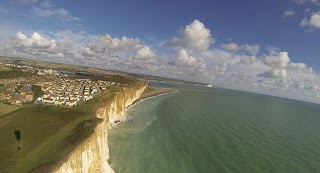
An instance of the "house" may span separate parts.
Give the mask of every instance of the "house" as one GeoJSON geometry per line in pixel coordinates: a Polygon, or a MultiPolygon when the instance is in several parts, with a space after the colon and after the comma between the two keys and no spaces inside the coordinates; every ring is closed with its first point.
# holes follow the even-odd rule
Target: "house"
{"type": "Polygon", "coordinates": [[[87,94],[88,95],[84,95],[83,98],[86,102],[87,101],[93,98],[91,95],[87,94]]]}
{"type": "Polygon", "coordinates": [[[52,99],[48,98],[43,98],[43,102],[45,103],[49,103],[50,104],[54,103],[54,101],[52,99]]]}
{"type": "Polygon", "coordinates": [[[66,101],[65,104],[66,105],[71,107],[77,105],[77,101],[66,101]]]}
{"type": "Polygon", "coordinates": [[[77,98],[77,96],[75,95],[70,95],[70,100],[76,100],[77,98]]]}
{"type": "Polygon", "coordinates": [[[37,100],[39,102],[43,102],[43,98],[42,97],[38,97],[37,100]]]}
{"type": "Polygon", "coordinates": [[[33,100],[34,96],[32,92],[30,92],[25,95],[25,99],[27,102],[31,102],[33,100]]]}
{"type": "Polygon", "coordinates": [[[51,94],[47,93],[42,96],[45,98],[49,98],[51,96],[49,95],[51,94]]]}
{"type": "Polygon", "coordinates": [[[11,97],[9,100],[10,105],[11,104],[20,105],[22,104],[22,102],[19,98],[15,97],[11,97]]]}
{"type": "Polygon", "coordinates": [[[66,102],[65,101],[64,99],[59,99],[61,100],[57,100],[53,103],[55,104],[58,105],[62,105],[66,102]]]}

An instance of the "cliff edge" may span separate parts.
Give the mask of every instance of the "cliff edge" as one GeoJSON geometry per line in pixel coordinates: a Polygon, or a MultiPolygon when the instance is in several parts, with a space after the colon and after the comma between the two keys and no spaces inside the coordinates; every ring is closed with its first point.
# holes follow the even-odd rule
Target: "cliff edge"
{"type": "Polygon", "coordinates": [[[120,119],[124,118],[124,112],[125,108],[132,104],[135,100],[139,98],[146,88],[148,86],[146,85],[131,87],[129,86],[123,87],[114,91],[113,96],[107,101],[103,101],[98,104],[94,106],[93,110],[96,117],[103,120],[96,127],[94,133],[82,143],[75,147],[75,149],[69,153],[66,160],[61,164],[55,168],[52,172],[57,173],[81,173],[95,172],[112,173],[114,172],[108,163],[109,159],[108,136],[108,129],[111,128],[111,124],[120,119]]]}

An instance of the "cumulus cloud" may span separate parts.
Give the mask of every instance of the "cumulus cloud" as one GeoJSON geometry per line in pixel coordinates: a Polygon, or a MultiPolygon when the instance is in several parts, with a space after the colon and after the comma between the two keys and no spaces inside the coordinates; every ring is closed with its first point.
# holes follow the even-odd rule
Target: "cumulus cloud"
{"type": "Polygon", "coordinates": [[[240,64],[251,65],[255,63],[256,61],[257,63],[257,58],[255,56],[251,56],[251,57],[241,59],[239,62],[240,64]]]}
{"type": "Polygon", "coordinates": [[[222,48],[228,51],[234,51],[234,52],[239,51],[241,51],[239,50],[244,51],[250,54],[255,55],[260,51],[260,46],[258,45],[249,45],[247,44],[243,45],[239,45],[236,43],[230,43],[228,44],[224,44],[223,43],[222,48]]]}
{"type": "Polygon", "coordinates": [[[56,58],[64,58],[66,54],[67,55],[70,55],[72,51],[72,45],[68,44],[65,40],[62,40],[56,41],[46,37],[36,32],[31,35],[33,36],[28,37],[24,34],[20,32],[18,32],[15,36],[10,39],[6,41],[4,45],[2,45],[4,50],[1,51],[4,53],[8,53],[12,55],[12,53],[16,56],[22,55],[29,56],[42,56],[45,58],[55,57],[56,58]]]}
{"type": "Polygon", "coordinates": [[[155,53],[153,52],[149,46],[141,46],[141,47],[137,49],[136,53],[135,58],[142,59],[151,59],[156,57],[155,53]]]}
{"type": "Polygon", "coordinates": [[[229,51],[236,51],[240,50],[240,46],[238,44],[234,43],[230,43],[228,44],[224,44],[223,43],[222,48],[229,51]]]}
{"type": "Polygon", "coordinates": [[[224,64],[214,66],[212,69],[216,75],[217,74],[223,75],[227,69],[228,65],[228,63],[222,63],[224,64]]]}
{"type": "Polygon", "coordinates": [[[285,16],[291,16],[295,15],[295,11],[291,9],[289,9],[285,11],[283,15],[283,16],[287,17],[285,16]]]}
{"type": "MultiPolygon", "coordinates": [[[[143,48],[143,46],[138,38],[129,38],[125,36],[121,38],[115,37],[113,38],[107,34],[108,36],[112,38],[112,43],[108,40],[101,38],[101,36],[94,36],[85,34],[85,37],[89,37],[91,39],[84,39],[82,33],[80,36],[76,36],[79,34],[76,34],[73,38],[77,39],[75,40],[80,40],[86,44],[87,44],[85,48],[82,48],[84,54],[88,55],[89,56],[98,56],[106,53],[111,55],[112,54],[126,53],[136,51],[139,49],[143,48]]],[[[63,36],[66,34],[62,34],[63,36]]],[[[69,36],[68,39],[70,39],[69,36]]]]}
{"type": "Polygon", "coordinates": [[[188,25],[183,29],[178,37],[174,37],[169,41],[165,44],[165,46],[170,47],[180,47],[185,48],[192,49],[199,52],[203,52],[209,48],[210,44],[214,42],[214,40],[211,35],[210,30],[206,28],[204,24],[198,20],[194,20],[193,22],[188,25]]]}
{"type": "Polygon", "coordinates": [[[135,49],[137,49],[137,46],[140,44],[140,40],[137,38],[128,38],[125,36],[121,37],[123,38],[113,38],[112,40],[112,44],[108,44],[108,48],[111,50],[116,51],[127,51],[135,49]]]}
{"type": "Polygon", "coordinates": [[[304,18],[300,24],[300,26],[305,27],[303,26],[308,26],[315,29],[319,29],[320,27],[320,11],[316,13],[312,13],[311,17],[309,18],[311,19],[304,18]]]}
{"type": "Polygon", "coordinates": [[[27,39],[26,35],[22,34],[24,33],[18,32],[16,35],[16,37],[20,40],[26,40],[27,39]]]}
{"type": "Polygon", "coordinates": [[[265,72],[261,74],[259,74],[259,76],[267,78],[286,78],[287,76],[287,71],[284,69],[272,69],[272,70],[265,72]]]}
{"type": "Polygon", "coordinates": [[[263,58],[263,62],[267,65],[271,66],[269,67],[278,68],[284,68],[290,63],[290,59],[288,55],[288,52],[280,52],[278,55],[274,56],[266,56],[263,58]]]}
{"type": "Polygon", "coordinates": [[[304,63],[300,62],[291,62],[288,52],[275,48],[266,55],[259,55],[245,54],[241,51],[247,51],[247,47],[234,43],[234,49],[211,48],[200,52],[191,48],[183,48],[177,49],[176,56],[172,57],[168,55],[157,55],[150,45],[147,45],[138,38],[118,37],[112,37],[113,43],[101,38],[101,35],[94,35],[84,32],[61,31],[56,33],[43,33],[37,32],[30,35],[18,32],[14,36],[0,42],[0,51],[3,55],[18,56],[60,62],[85,65],[93,67],[144,73],[191,80],[196,80],[207,83],[212,83],[218,86],[270,94],[280,95],[281,94],[287,97],[296,98],[299,96],[307,100],[320,98],[320,78],[313,70],[304,63]]]}
{"type": "Polygon", "coordinates": [[[47,48],[53,45],[54,43],[54,42],[45,38],[38,33],[36,32],[30,37],[32,38],[27,38],[23,33],[19,32],[16,35],[16,39],[20,41],[18,45],[23,46],[29,48],[47,48]]]}
{"type": "Polygon", "coordinates": [[[194,56],[189,55],[186,49],[180,49],[174,62],[172,63],[176,66],[181,67],[192,67],[201,68],[205,68],[205,65],[202,59],[193,57],[194,56]]]}
{"type": "Polygon", "coordinates": [[[277,55],[280,51],[281,53],[281,49],[275,46],[271,45],[267,45],[266,48],[268,52],[269,55],[277,55]]]}

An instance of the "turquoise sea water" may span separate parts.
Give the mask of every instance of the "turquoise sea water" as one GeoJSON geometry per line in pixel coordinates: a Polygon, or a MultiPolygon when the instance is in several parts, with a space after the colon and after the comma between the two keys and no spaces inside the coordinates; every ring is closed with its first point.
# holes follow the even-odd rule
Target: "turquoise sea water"
{"type": "Polygon", "coordinates": [[[313,104],[242,92],[224,89],[212,89],[210,93],[190,92],[181,92],[162,96],[139,103],[128,109],[126,113],[132,116],[133,122],[120,124],[110,131],[109,143],[111,160],[111,165],[117,173],[199,173],[250,172],[254,173],[263,172],[286,172],[290,173],[297,172],[320,172],[320,105],[313,104]]]}

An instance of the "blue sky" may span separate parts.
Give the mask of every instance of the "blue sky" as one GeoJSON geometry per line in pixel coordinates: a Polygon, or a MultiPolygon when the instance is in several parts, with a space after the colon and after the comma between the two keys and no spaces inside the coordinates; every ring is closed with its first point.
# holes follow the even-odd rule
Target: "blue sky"
{"type": "Polygon", "coordinates": [[[88,1],[69,0],[65,1],[35,0],[14,0],[0,3],[0,30],[2,47],[0,54],[56,61],[105,68],[109,68],[195,80],[233,88],[247,90],[251,87],[267,94],[269,90],[281,92],[283,90],[294,97],[312,97],[318,101],[320,88],[319,74],[320,68],[320,0],[272,0],[264,1],[248,0],[240,1],[232,0],[200,1],[180,0],[172,1],[166,0],[158,1],[142,0],[128,1],[120,0],[100,1],[96,0],[88,1]],[[99,37],[106,34],[112,36],[113,44],[108,43],[99,37]]]}
{"type": "Polygon", "coordinates": [[[51,2],[55,9],[65,9],[72,16],[79,18],[79,21],[62,22],[60,18],[54,17],[43,18],[32,14],[32,7],[39,7],[42,1],[23,0],[15,2],[9,1],[2,4],[0,7],[8,11],[2,18],[10,21],[11,25],[15,27],[15,31],[19,31],[30,30],[30,32],[43,30],[48,31],[71,30],[75,31],[84,30],[92,34],[101,35],[107,33],[116,36],[138,37],[146,41],[150,38],[157,39],[151,41],[163,41],[170,38],[178,32],[179,28],[196,19],[200,20],[210,29],[217,40],[217,44],[212,46],[218,46],[226,42],[231,39],[239,43],[247,44],[257,44],[263,46],[273,45],[291,53],[291,59],[302,61],[312,66],[315,70],[319,70],[320,62],[320,50],[318,46],[320,42],[320,31],[315,31],[311,32],[307,29],[300,26],[301,21],[305,18],[311,15],[304,10],[309,8],[311,12],[316,12],[320,10],[320,6],[307,1],[302,4],[289,0],[277,1],[278,0],[260,1],[249,0],[243,1],[228,0],[212,1],[207,0],[199,1],[168,1],[170,0],[156,1],[141,0],[135,1],[102,1],[94,0],[89,2],[75,0],[51,2]],[[295,14],[292,16],[284,17],[284,12],[290,9],[294,10],[295,14]]]}

